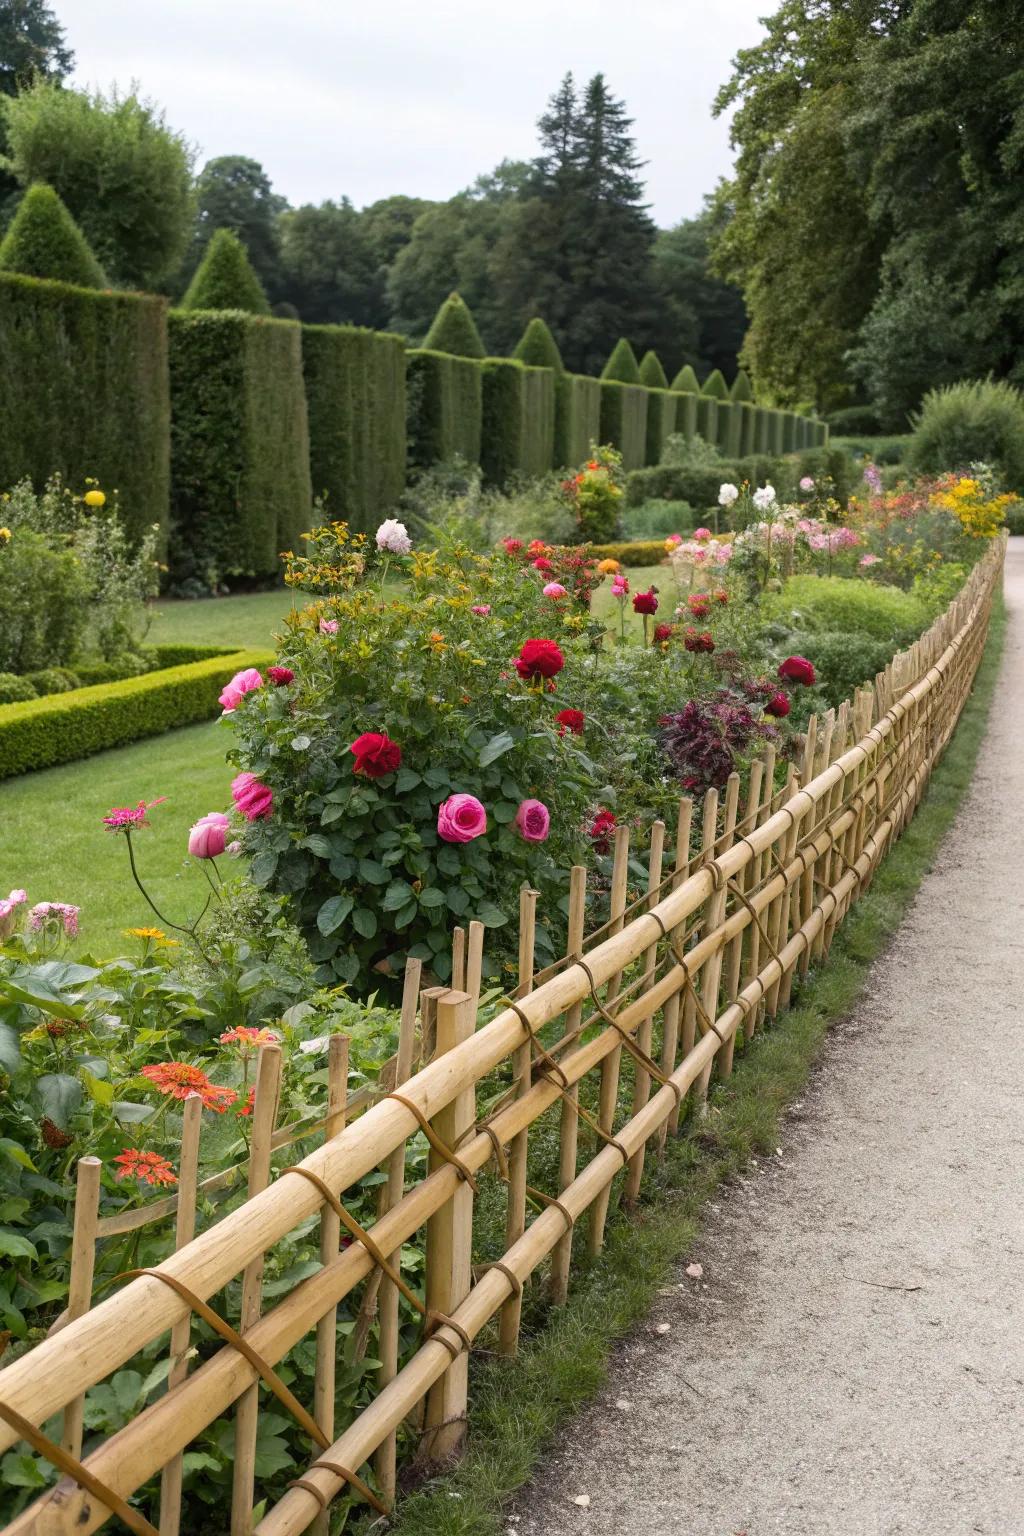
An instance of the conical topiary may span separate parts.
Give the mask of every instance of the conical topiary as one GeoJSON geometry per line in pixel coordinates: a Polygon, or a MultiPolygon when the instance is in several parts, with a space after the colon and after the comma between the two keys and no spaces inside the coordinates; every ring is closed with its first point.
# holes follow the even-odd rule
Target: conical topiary
{"type": "Polygon", "coordinates": [[[656,353],[652,350],[648,350],[641,361],[639,367],[639,379],[641,383],[650,388],[668,389],[668,379],[664,369],[656,353]]]}
{"type": "Polygon", "coordinates": [[[707,396],[727,401],[730,397],[728,387],[720,370],[715,369],[708,376],[701,389],[701,393],[707,396]]]}
{"type": "Polygon", "coordinates": [[[447,353],[451,355],[477,359],[487,356],[484,345],[470,310],[457,292],[452,292],[440,307],[423,343],[424,349],[447,353]]]}
{"type": "Polygon", "coordinates": [[[686,364],[679,371],[673,380],[671,386],[673,391],[700,393],[700,386],[695,372],[691,365],[686,364]]]}
{"type": "Polygon", "coordinates": [[[752,386],[748,375],[743,369],[739,369],[734,380],[731,390],[731,397],[733,401],[744,402],[752,402],[754,398],[752,386]]]}
{"type": "Polygon", "coordinates": [[[222,228],[215,232],[181,302],[183,310],[239,310],[258,315],[269,315],[270,308],[267,298],[240,240],[232,231],[222,228]]]}
{"type": "Polygon", "coordinates": [[[102,288],[108,286],[103,270],[80,229],[56,191],[46,183],[36,182],[28,189],[0,246],[0,269],[34,277],[57,280],[83,287],[102,288]]]}
{"type": "Polygon", "coordinates": [[[564,373],[564,365],[556,342],[549,328],[541,318],[535,317],[529,323],[512,355],[517,360],[528,366],[549,367],[559,374],[564,373]]]}
{"type": "Polygon", "coordinates": [[[601,379],[635,384],[640,382],[639,367],[633,350],[627,339],[621,338],[616,344],[601,374],[601,379]]]}

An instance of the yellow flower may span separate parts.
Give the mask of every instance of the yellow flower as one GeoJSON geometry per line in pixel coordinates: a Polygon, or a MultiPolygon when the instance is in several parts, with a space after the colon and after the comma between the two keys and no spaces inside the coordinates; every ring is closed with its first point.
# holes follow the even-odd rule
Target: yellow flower
{"type": "Polygon", "coordinates": [[[125,936],[140,938],[140,939],[157,941],[166,940],[166,935],[162,930],[152,927],[137,927],[124,930],[125,936]]]}
{"type": "Polygon", "coordinates": [[[616,560],[609,558],[601,560],[598,564],[597,569],[604,574],[614,574],[618,572],[620,568],[620,563],[616,560]]]}
{"type": "Polygon", "coordinates": [[[84,500],[86,504],[91,507],[97,508],[104,507],[106,500],[105,493],[99,489],[91,489],[85,493],[84,500]]]}
{"type": "Polygon", "coordinates": [[[9,528],[5,527],[0,527],[0,542],[8,542],[11,538],[11,532],[9,528]]]}

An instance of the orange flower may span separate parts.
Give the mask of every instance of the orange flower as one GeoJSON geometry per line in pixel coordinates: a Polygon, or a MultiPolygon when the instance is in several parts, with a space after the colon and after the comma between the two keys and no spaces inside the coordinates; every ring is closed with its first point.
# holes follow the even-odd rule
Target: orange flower
{"type": "Polygon", "coordinates": [[[278,1043],[281,1037],[275,1032],[267,1028],[259,1028],[247,1026],[238,1026],[221,1035],[219,1039],[220,1043],[233,1043],[245,1048],[261,1047],[268,1044],[278,1043]]]}
{"type": "Polygon", "coordinates": [[[255,1087],[251,1087],[248,1092],[245,1102],[236,1109],[236,1115],[240,1117],[248,1117],[252,1115],[255,1101],[255,1087]]]}
{"type": "Polygon", "coordinates": [[[119,1181],[127,1177],[132,1177],[151,1185],[172,1185],[177,1183],[177,1177],[168,1159],[154,1152],[135,1149],[125,1149],[112,1160],[119,1166],[115,1176],[119,1181]]]}
{"type": "Polygon", "coordinates": [[[598,571],[604,574],[614,574],[618,572],[620,568],[620,563],[614,559],[608,558],[600,561],[597,566],[598,571]]]}
{"type": "Polygon", "coordinates": [[[237,1098],[236,1092],[229,1088],[213,1085],[205,1074],[199,1068],[183,1062],[169,1062],[142,1067],[142,1074],[161,1092],[182,1100],[197,1092],[202,1099],[203,1106],[222,1114],[237,1098]]]}

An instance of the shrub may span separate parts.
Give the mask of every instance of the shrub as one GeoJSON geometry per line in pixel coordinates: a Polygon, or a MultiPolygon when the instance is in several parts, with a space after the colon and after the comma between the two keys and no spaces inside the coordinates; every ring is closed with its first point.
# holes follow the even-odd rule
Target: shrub
{"type": "Polygon", "coordinates": [[[465,358],[480,359],[486,356],[486,350],[470,310],[457,292],[452,292],[440,307],[423,343],[422,350],[449,354],[465,358]]]}
{"type": "Polygon", "coordinates": [[[737,372],[730,392],[733,402],[752,402],[755,398],[748,374],[741,368],[737,372]]]}
{"type": "Polygon", "coordinates": [[[169,398],[165,301],[141,295],[105,293],[9,274],[0,274],[0,486],[11,486],[28,476],[38,490],[56,471],[68,485],[81,486],[90,475],[107,488],[119,488],[126,529],[134,540],[159,523],[163,547],[168,521],[169,447],[169,398]]]}
{"type": "Polygon", "coordinates": [[[542,319],[536,317],[530,320],[522,337],[511,355],[526,366],[551,368],[558,376],[564,373],[564,364],[557,344],[549,328],[542,319]]]}
{"type": "Polygon", "coordinates": [[[651,501],[665,500],[675,502],[684,501],[700,511],[716,505],[720,486],[723,482],[734,478],[734,468],[727,463],[719,462],[711,466],[681,464],[677,465],[665,464],[634,471],[627,476],[626,489],[627,506],[639,506],[651,501]]]}
{"type": "Polygon", "coordinates": [[[0,708],[0,779],[74,760],[188,724],[214,718],[221,712],[219,696],[224,686],[237,671],[250,666],[263,667],[273,658],[262,652],[235,652],[189,665],[11,705],[0,708]]]}
{"type": "Polygon", "coordinates": [[[59,196],[49,185],[37,181],[26,192],[0,245],[0,269],[38,278],[51,279],[81,287],[99,289],[107,286],[105,275],[84,236],[59,196]]]}
{"type": "Polygon", "coordinates": [[[639,381],[650,389],[656,389],[667,390],[669,386],[667,375],[656,353],[652,350],[648,350],[641,361],[639,367],[639,381]]]}
{"type": "Polygon", "coordinates": [[[637,384],[641,383],[639,368],[631,344],[624,338],[619,338],[600,376],[603,381],[614,381],[627,384],[637,384]]]}
{"type": "Polygon", "coordinates": [[[28,676],[20,676],[10,672],[2,671],[0,675],[0,705],[26,701],[38,697],[38,690],[28,676]]]}
{"type": "Polygon", "coordinates": [[[903,462],[911,439],[908,435],[872,436],[868,435],[830,436],[830,447],[835,451],[840,451],[857,461],[868,459],[880,466],[898,465],[903,462]]]}
{"type": "Polygon", "coordinates": [[[225,574],[269,574],[277,571],[279,551],[295,545],[308,522],[312,502],[305,389],[303,381],[300,327],[293,323],[225,312],[172,312],[169,318],[172,410],[173,527],[171,566],[177,580],[196,577],[214,587],[225,574]]]}
{"type": "Polygon", "coordinates": [[[723,375],[720,370],[716,368],[706,378],[701,388],[701,394],[719,400],[728,400],[731,396],[723,375]]]}
{"type": "Polygon", "coordinates": [[[479,463],[481,447],[482,379],[480,363],[440,351],[414,350],[407,353],[407,404],[409,459],[412,467],[423,468],[459,457],[471,464],[479,463]]]}
{"type": "Polygon", "coordinates": [[[59,667],[51,667],[26,674],[26,680],[30,682],[36,694],[40,696],[68,692],[81,686],[81,680],[72,670],[59,667]]]}
{"type": "Polygon", "coordinates": [[[593,544],[588,552],[595,560],[612,559],[627,567],[646,567],[659,564],[667,558],[664,539],[648,540],[634,540],[593,544]]]}
{"type": "Polygon", "coordinates": [[[601,439],[613,445],[621,452],[625,470],[640,468],[646,461],[647,439],[647,392],[642,386],[601,379],[601,439]]]}
{"type": "Polygon", "coordinates": [[[963,382],[928,392],[914,421],[907,457],[910,467],[921,474],[967,469],[972,463],[983,462],[994,466],[1009,491],[1024,492],[1024,394],[1007,382],[990,380],[963,382]]]}
{"type": "Polygon", "coordinates": [[[488,483],[502,486],[515,474],[534,476],[544,474],[551,468],[554,437],[554,373],[548,369],[528,368],[514,359],[486,359],[481,365],[482,402],[481,407],[481,467],[488,483]]]}
{"type": "Polygon", "coordinates": [[[260,281],[250,263],[244,247],[236,234],[228,229],[222,228],[215,231],[180,305],[184,311],[230,310],[268,316],[270,307],[260,281]]]}
{"type": "Polygon", "coordinates": [[[931,616],[926,605],[918,598],[895,587],[881,585],[854,578],[833,578],[826,580],[810,575],[792,577],[781,593],[765,597],[766,616],[791,619],[791,627],[809,631],[864,635],[886,643],[890,652],[910,644],[927,627],[931,616]]]}
{"type": "Polygon", "coordinates": [[[553,462],[556,467],[566,467],[577,464],[586,458],[591,444],[600,438],[602,387],[599,380],[585,376],[562,373],[555,378],[555,432],[553,462]]]}
{"type": "Polygon", "coordinates": [[[876,675],[886,667],[897,647],[888,639],[875,637],[862,631],[851,633],[843,631],[810,631],[806,632],[791,632],[786,636],[785,650],[806,657],[814,666],[820,686],[829,704],[836,708],[859,687],[873,684],[876,675]]]}
{"type": "Polygon", "coordinates": [[[678,371],[671,384],[672,391],[696,395],[700,393],[700,385],[695,372],[691,365],[686,364],[678,371]]]}
{"type": "Polygon", "coordinates": [[[661,501],[649,502],[628,510],[622,521],[622,538],[638,542],[655,541],[676,533],[688,533],[698,525],[698,514],[686,501],[661,501]]]}
{"type": "Polygon", "coordinates": [[[302,329],[302,357],[309,429],[311,482],[315,496],[323,496],[332,515],[345,518],[356,530],[371,531],[400,500],[406,477],[406,366],[404,342],[394,335],[351,327],[307,326],[302,329]]]}
{"type": "Polygon", "coordinates": [[[22,673],[71,660],[78,649],[88,618],[86,605],[89,589],[85,572],[72,550],[51,541],[45,534],[24,526],[16,528],[11,538],[0,545],[0,671],[22,673]]]}
{"type": "Polygon", "coordinates": [[[881,425],[876,408],[870,405],[855,405],[831,412],[827,418],[832,433],[847,437],[870,436],[880,433],[881,425]]]}
{"type": "Polygon", "coordinates": [[[722,463],[722,457],[716,445],[708,442],[698,434],[685,435],[677,431],[667,439],[663,447],[661,463],[665,465],[710,467],[722,463]]]}
{"type": "Polygon", "coordinates": [[[572,507],[576,518],[579,539],[585,542],[611,538],[617,532],[623,497],[621,455],[613,448],[606,445],[593,448],[593,455],[580,471],[563,483],[562,490],[572,507]]]}

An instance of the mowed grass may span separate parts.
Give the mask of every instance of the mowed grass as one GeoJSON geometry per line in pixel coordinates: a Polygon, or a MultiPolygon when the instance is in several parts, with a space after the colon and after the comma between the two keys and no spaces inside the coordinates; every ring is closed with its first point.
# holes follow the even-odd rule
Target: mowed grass
{"type": "MultiPolygon", "coordinates": [[[[232,770],[224,758],[233,738],[230,725],[217,721],[181,730],[59,767],[0,783],[0,896],[16,886],[26,888],[30,901],[67,901],[83,908],[78,952],[106,956],[124,949],[123,929],[158,922],[131,880],[123,840],[104,829],[101,819],[110,807],[167,797],[135,841],[140,871],[157,904],[173,922],[199,911],[209,887],[187,854],[187,830],[204,812],[229,808],[232,770]]],[[[279,591],[197,601],[167,601],[154,604],[149,642],[271,646],[294,602],[290,591],[279,591]]],[[[662,613],[670,614],[676,600],[671,571],[667,566],[629,570],[631,593],[658,586],[662,613]]],[[[620,611],[606,581],[594,596],[594,612],[617,634],[620,611]]],[[[639,630],[640,622],[627,601],[627,630],[639,630]]]]}

